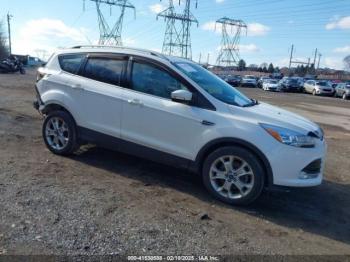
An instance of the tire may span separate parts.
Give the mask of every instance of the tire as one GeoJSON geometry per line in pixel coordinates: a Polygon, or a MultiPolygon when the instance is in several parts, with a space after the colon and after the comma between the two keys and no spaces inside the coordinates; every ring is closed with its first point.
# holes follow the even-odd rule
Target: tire
{"type": "Polygon", "coordinates": [[[53,153],[59,155],[69,155],[73,153],[78,148],[76,125],[74,120],[70,114],[64,111],[53,111],[47,115],[43,124],[42,131],[42,135],[45,143],[48,149],[53,153]],[[59,125],[57,129],[56,123],[59,125]]]}
{"type": "Polygon", "coordinates": [[[347,97],[345,92],[342,97],[343,100],[347,100],[347,97]]]}
{"type": "Polygon", "coordinates": [[[315,88],[312,92],[312,95],[315,96],[316,96],[316,92],[315,88]]]}
{"type": "Polygon", "coordinates": [[[202,174],[203,183],[209,192],[216,198],[226,203],[233,205],[247,205],[251,203],[261,195],[264,185],[265,174],[262,165],[255,155],[243,148],[235,146],[221,147],[208,155],[203,165],[202,174]],[[247,175],[239,176],[239,170],[247,175]],[[228,172],[227,172],[230,166],[232,169],[228,172]],[[243,168],[244,163],[248,165],[243,168]],[[237,189],[241,186],[241,190],[237,189]]]}
{"type": "Polygon", "coordinates": [[[26,70],[24,68],[20,68],[20,74],[24,75],[25,73],[26,75],[26,70]]]}

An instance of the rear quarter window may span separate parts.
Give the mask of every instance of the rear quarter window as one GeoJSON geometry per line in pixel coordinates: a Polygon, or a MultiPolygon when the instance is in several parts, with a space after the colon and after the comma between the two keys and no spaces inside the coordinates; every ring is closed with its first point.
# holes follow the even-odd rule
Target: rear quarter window
{"type": "Polygon", "coordinates": [[[62,55],[58,58],[60,66],[62,70],[73,74],[77,74],[80,67],[82,63],[85,56],[84,54],[70,54],[68,55],[62,55]]]}

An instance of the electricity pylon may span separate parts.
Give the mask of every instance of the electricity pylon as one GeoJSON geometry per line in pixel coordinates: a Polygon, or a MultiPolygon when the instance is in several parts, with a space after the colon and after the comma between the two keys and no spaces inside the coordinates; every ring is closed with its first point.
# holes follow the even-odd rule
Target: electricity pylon
{"type": "Polygon", "coordinates": [[[184,11],[182,14],[176,13],[174,7],[173,0],[169,0],[169,7],[163,11],[158,14],[157,17],[164,17],[166,24],[166,28],[162,52],[168,55],[173,55],[183,57],[192,60],[190,26],[191,28],[192,23],[196,23],[198,26],[198,21],[193,15],[190,10],[191,0],[186,0],[185,5],[184,11]]]}
{"type": "Polygon", "coordinates": [[[217,59],[216,64],[222,66],[231,66],[238,65],[240,58],[239,50],[239,46],[241,34],[243,28],[247,33],[247,25],[241,20],[232,19],[224,17],[217,20],[215,26],[215,30],[217,24],[221,24],[222,30],[222,35],[220,51],[217,59]]]}
{"type": "Polygon", "coordinates": [[[127,8],[134,9],[135,12],[135,7],[127,0],[90,0],[95,2],[98,16],[99,28],[100,34],[99,45],[111,45],[122,46],[122,40],[121,36],[125,11],[127,8]],[[119,17],[112,28],[108,23],[102,10],[102,5],[109,6],[110,11],[110,15],[112,15],[112,7],[120,7],[120,13],[119,17]]]}
{"type": "Polygon", "coordinates": [[[180,36],[176,27],[176,20],[177,15],[175,12],[174,3],[173,5],[173,0],[169,0],[169,7],[163,11],[157,14],[157,19],[160,17],[164,17],[164,19],[166,23],[166,27],[164,39],[163,43],[162,52],[163,54],[177,56],[181,56],[181,45],[180,36]]]}

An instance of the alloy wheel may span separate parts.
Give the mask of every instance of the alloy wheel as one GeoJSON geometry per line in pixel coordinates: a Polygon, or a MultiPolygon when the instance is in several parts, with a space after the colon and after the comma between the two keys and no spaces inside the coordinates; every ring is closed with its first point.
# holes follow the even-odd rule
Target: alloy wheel
{"type": "Polygon", "coordinates": [[[69,130],[68,126],[62,118],[56,117],[52,117],[47,123],[45,127],[45,133],[46,139],[50,147],[51,147],[56,150],[62,150],[68,145],[69,139],[69,130]]]}
{"type": "Polygon", "coordinates": [[[248,195],[251,191],[254,185],[254,174],[252,169],[250,165],[244,160],[236,156],[230,155],[220,157],[213,162],[210,168],[210,180],[211,184],[216,191],[222,196],[226,198],[233,199],[238,199],[248,195]]]}

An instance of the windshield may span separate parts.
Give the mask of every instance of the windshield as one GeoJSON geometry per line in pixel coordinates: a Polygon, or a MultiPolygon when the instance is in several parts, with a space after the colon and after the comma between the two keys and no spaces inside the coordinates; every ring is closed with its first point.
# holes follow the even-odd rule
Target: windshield
{"type": "Polygon", "coordinates": [[[316,84],[320,86],[328,86],[327,82],[317,82],[316,84]]]}
{"type": "Polygon", "coordinates": [[[173,64],[181,71],[208,93],[212,96],[221,101],[228,104],[233,105],[239,106],[243,107],[256,104],[256,103],[241,93],[236,89],[219,78],[212,73],[205,69],[201,66],[193,63],[187,62],[177,62],[173,64]]]}
{"type": "Polygon", "coordinates": [[[254,78],[256,77],[252,76],[246,75],[248,76],[244,76],[244,78],[249,79],[256,79],[254,78]]]}
{"type": "Polygon", "coordinates": [[[277,84],[277,81],[275,80],[267,80],[268,83],[273,84],[277,84]]]}

